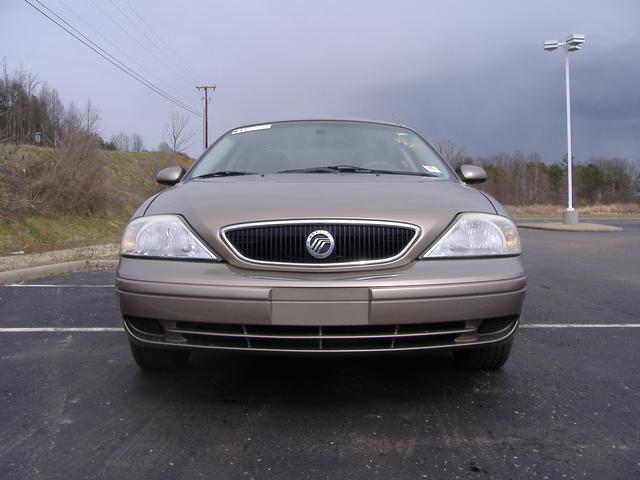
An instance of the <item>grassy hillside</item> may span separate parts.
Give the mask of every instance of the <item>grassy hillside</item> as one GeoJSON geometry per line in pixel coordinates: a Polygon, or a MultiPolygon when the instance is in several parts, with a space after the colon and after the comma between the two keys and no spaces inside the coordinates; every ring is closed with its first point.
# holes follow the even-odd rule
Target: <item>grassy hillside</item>
{"type": "Polygon", "coordinates": [[[29,168],[37,164],[44,165],[53,158],[53,150],[46,148],[0,144],[0,257],[20,250],[28,253],[75,247],[118,240],[123,226],[135,208],[147,197],[160,188],[155,182],[155,173],[162,168],[171,165],[189,166],[192,161],[188,156],[171,152],[127,152],[99,151],[96,159],[104,165],[103,179],[114,199],[109,206],[94,214],[88,215],[61,214],[46,208],[46,206],[16,201],[16,190],[29,188],[29,181],[20,182],[20,175],[28,175],[29,168]]]}

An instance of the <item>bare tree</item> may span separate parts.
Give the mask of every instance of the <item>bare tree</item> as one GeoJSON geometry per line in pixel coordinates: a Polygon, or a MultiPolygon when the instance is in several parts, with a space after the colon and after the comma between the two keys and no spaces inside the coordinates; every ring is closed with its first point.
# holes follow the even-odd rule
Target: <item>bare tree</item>
{"type": "Polygon", "coordinates": [[[97,129],[99,121],[101,120],[101,116],[99,111],[93,105],[89,99],[86,104],[85,110],[83,114],[83,124],[85,132],[89,134],[96,134],[98,133],[97,129]]]}
{"type": "Polygon", "coordinates": [[[24,84],[26,88],[27,99],[25,107],[26,113],[26,126],[25,137],[23,137],[23,141],[32,136],[36,129],[36,125],[34,123],[34,103],[30,100],[36,95],[36,89],[43,83],[39,80],[37,75],[27,72],[25,75],[25,82],[24,84]]]}
{"type": "Polygon", "coordinates": [[[171,151],[171,148],[166,141],[161,141],[158,145],[157,149],[155,150],[163,152],[170,151],[171,151]]]}
{"type": "Polygon", "coordinates": [[[42,129],[44,138],[48,144],[56,148],[57,144],[57,140],[59,135],[65,111],[64,105],[59,97],[56,89],[49,89],[45,84],[40,93],[40,99],[41,103],[44,107],[45,116],[42,120],[42,129]]]}
{"type": "Polygon", "coordinates": [[[118,151],[131,151],[131,138],[125,132],[121,132],[116,135],[112,135],[110,142],[113,143],[118,151]]]}
{"type": "Polygon", "coordinates": [[[35,74],[28,72],[21,66],[12,74],[8,74],[6,59],[3,59],[2,66],[3,73],[0,82],[0,136],[3,141],[9,141],[16,144],[33,142],[34,134],[40,119],[41,109],[37,99],[37,89],[43,85],[35,74]]]}
{"type": "Polygon", "coordinates": [[[188,116],[184,116],[174,111],[169,114],[170,115],[169,119],[165,125],[163,133],[163,139],[169,146],[171,150],[178,152],[183,152],[191,146],[195,132],[186,130],[188,123],[188,116]]]}
{"type": "Polygon", "coordinates": [[[143,139],[139,134],[135,133],[131,135],[131,150],[134,152],[141,152],[144,148],[143,139]]]}
{"type": "Polygon", "coordinates": [[[464,147],[457,145],[453,142],[449,140],[439,140],[434,142],[434,146],[438,151],[445,161],[446,161],[455,168],[459,167],[465,160],[464,147]]]}
{"type": "Polygon", "coordinates": [[[71,102],[65,112],[61,125],[61,136],[65,144],[70,142],[69,138],[74,136],[78,132],[84,132],[84,124],[83,115],[78,110],[74,102],[71,102]]]}

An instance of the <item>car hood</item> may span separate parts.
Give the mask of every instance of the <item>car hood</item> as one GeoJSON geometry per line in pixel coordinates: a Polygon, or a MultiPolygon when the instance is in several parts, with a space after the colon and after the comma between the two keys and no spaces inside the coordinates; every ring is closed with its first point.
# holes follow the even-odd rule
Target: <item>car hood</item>
{"type": "Polygon", "coordinates": [[[347,219],[392,221],[409,223],[419,226],[421,230],[420,238],[407,254],[408,261],[415,257],[437,238],[460,212],[497,213],[490,201],[480,192],[456,181],[414,176],[331,173],[318,174],[289,174],[255,175],[193,180],[164,191],[152,201],[145,214],[181,214],[200,236],[216,251],[233,263],[235,259],[220,237],[220,228],[239,223],[274,220],[309,219],[347,219]]]}

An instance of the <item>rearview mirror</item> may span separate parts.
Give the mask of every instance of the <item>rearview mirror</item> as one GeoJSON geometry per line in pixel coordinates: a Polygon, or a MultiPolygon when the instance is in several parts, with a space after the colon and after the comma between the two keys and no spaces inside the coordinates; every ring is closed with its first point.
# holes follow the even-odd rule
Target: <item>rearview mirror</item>
{"type": "Polygon", "coordinates": [[[478,166],[474,165],[465,164],[460,166],[456,171],[463,181],[468,184],[472,184],[485,182],[487,179],[487,175],[486,171],[482,168],[478,166]]]}
{"type": "Polygon", "coordinates": [[[167,185],[172,186],[179,182],[184,175],[186,171],[183,167],[179,166],[173,166],[162,169],[156,175],[156,182],[163,185],[167,185]]]}

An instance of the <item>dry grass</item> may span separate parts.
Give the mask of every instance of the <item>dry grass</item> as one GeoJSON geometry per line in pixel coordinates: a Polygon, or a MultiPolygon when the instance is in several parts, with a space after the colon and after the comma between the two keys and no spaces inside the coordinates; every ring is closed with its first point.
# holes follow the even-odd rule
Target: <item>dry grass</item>
{"type": "Polygon", "coordinates": [[[30,146],[0,145],[0,220],[16,217],[15,211],[32,210],[53,215],[61,214],[111,216],[125,210],[134,208],[146,198],[162,188],[155,181],[155,174],[161,169],[171,165],[180,165],[188,169],[192,161],[187,155],[171,152],[121,152],[97,150],[94,139],[79,135],[56,150],[30,146]]]}
{"type": "Polygon", "coordinates": [[[107,181],[110,189],[117,192],[122,203],[128,207],[136,206],[152,194],[164,188],[155,182],[155,174],[160,170],[168,166],[177,165],[187,168],[191,165],[192,161],[189,157],[183,154],[172,152],[142,152],[136,153],[128,152],[100,151],[100,159],[105,165],[107,181]]]}
{"type": "MultiPolygon", "coordinates": [[[[640,215],[640,203],[617,203],[615,204],[596,204],[589,206],[582,206],[577,208],[578,212],[583,215],[604,216],[627,216],[640,215]]],[[[561,217],[563,211],[566,207],[563,205],[537,204],[535,205],[510,205],[506,207],[510,214],[515,217],[561,217]]]]}
{"type": "Polygon", "coordinates": [[[35,209],[13,212],[9,219],[0,219],[0,256],[8,255],[14,252],[22,251],[26,253],[44,252],[61,249],[118,241],[124,225],[131,213],[122,210],[119,215],[105,216],[94,216],[44,213],[35,209]]]}
{"type": "Polygon", "coordinates": [[[189,166],[192,160],[184,155],[171,152],[120,152],[81,150],[72,151],[61,149],[56,151],[46,148],[0,144],[0,257],[16,251],[39,252],[117,241],[124,225],[135,208],[148,196],[161,188],[155,182],[155,173],[166,166],[173,165],[189,166]],[[86,169],[77,162],[89,162],[86,169]]]}

